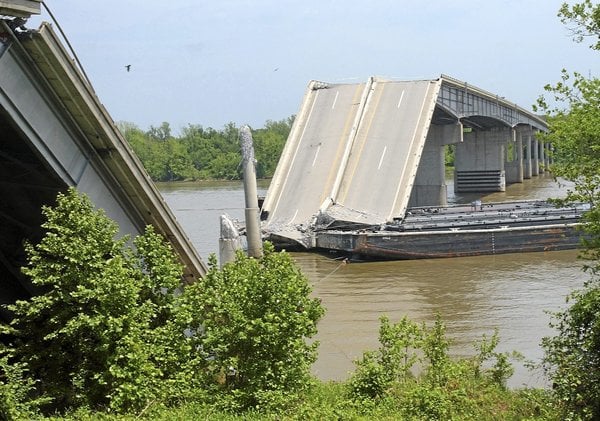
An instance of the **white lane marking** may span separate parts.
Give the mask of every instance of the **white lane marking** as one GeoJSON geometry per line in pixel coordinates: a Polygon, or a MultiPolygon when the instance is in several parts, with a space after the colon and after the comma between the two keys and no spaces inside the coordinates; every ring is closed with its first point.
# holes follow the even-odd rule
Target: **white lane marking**
{"type": "Polygon", "coordinates": [[[379,161],[378,170],[380,169],[385,155],[387,150],[387,145],[386,145],[383,150],[381,157],[379,161]]]}
{"type": "Polygon", "coordinates": [[[400,106],[402,102],[405,91],[403,90],[399,99],[397,106],[397,108],[400,108],[400,106]]]}
{"type": "Polygon", "coordinates": [[[322,145],[319,145],[316,151],[315,156],[313,160],[312,165],[314,167],[320,150],[321,146],[322,145]]]}
{"type": "Polygon", "coordinates": [[[336,95],[333,102],[331,109],[334,109],[339,95],[339,90],[338,92],[337,90],[336,95]]]}

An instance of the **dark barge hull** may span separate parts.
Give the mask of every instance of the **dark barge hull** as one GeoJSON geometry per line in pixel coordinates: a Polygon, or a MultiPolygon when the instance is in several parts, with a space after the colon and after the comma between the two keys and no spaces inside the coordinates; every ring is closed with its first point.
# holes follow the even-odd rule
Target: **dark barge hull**
{"type": "Polygon", "coordinates": [[[323,231],[316,234],[316,248],[348,254],[355,259],[397,260],[413,259],[442,258],[528,252],[576,249],[580,244],[581,233],[578,228],[580,222],[567,223],[475,229],[398,232],[383,231],[369,232],[347,231],[323,231]]]}

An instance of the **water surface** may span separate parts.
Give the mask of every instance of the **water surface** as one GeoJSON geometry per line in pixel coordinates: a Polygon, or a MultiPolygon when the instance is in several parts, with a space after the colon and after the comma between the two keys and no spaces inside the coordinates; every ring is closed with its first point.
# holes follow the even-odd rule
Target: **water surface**
{"type": "MultiPolygon", "coordinates": [[[[582,286],[585,276],[581,272],[576,251],[526,253],[458,258],[345,264],[331,256],[312,253],[294,253],[293,257],[312,283],[315,296],[320,297],[327,311],[319,326],[317,338],[320,342],[319,358],[313,368],[314,373],[323,380],[343,380],[354,369],[353,361],[361,356],[363,351],[376,348],[380,316],[386,315],[394,322],[406,315],[416,321],[432,324],[438,313],[447,324],[447,332],[453,343],[451,351],[454,355],[466,356],[475,354],[472,344],[484,334],[490,336],[497,328],[501,337],[500,350],[507,351],[517,350],[529,360],[538,361],[544,355],[539,345],[542,337],[553,334],[548,325],[550,318],[546,311],[555,311],[564,306],[564,297],[573,289],[582,286]]],[[[161,184],[159,188],[194,245],[204,259],[218,250],[219,216],[224,213],[242,220],[244,213],[244,197],[241,182],[214,182],[210,183],[177,183],[161,184]]],[[[506,192],[483,195],[456,195],[452,193],[452,180],[448,181],[449,203],[467,203],[479,197],[485,202],[533,198],[539,199],[562,196],[566,189],[557,185],[548,174],[508,187],[506,192]]],[[[546,384],[540,373],[527,371],[522,364],[517,364],[515,374],[508,384],[512,386],[542,386],[546,384]]],[[[259,194],[265,194],[268,184],[259,182],[259,194]]]]}

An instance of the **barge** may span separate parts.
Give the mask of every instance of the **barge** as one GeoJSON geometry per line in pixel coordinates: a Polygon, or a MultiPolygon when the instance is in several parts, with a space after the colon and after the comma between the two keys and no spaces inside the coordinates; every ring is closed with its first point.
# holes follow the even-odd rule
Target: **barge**
{"type": "MultiPolygon", "coordinates": [[[[581,244],[581,216],[590,206],[580,205],[565,207],[557,207],[545,201],[538,200],[479,204],[474,202],[470,206],[460,205],[440,207],[410,208],[403,219],[377,226],[361,226],[354,224],[346,224],[338,219],[327,224],[315,225],[312,229],[304,230],[302,239],[294,242],[309,250],[335,252],[349,256],[353,260],[392,260],[457,257],[522,252],[535,252],[574,249],[581,244]]],[[[290,237],[272,236],[268,238],[281,248],[294,246],[290,237]]]]}

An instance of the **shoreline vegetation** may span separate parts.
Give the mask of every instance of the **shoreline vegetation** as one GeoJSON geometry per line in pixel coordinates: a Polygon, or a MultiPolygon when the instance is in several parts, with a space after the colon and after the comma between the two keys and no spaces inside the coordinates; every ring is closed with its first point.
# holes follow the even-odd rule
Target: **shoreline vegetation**
{"type": "MultiPolygon", "coordinates": [[[[169,123],[164,122],[158,127],[151,126],[146,132],[130,122],[119,122],[118,127],[154,182],[228,180],[238,180],[242,179],[241,154],[239,140],[239,129],[234,123],[230,123],[220,130],[205,128],[200,125],[189,125],[183,128],[178,136],[173,135],[169,123]]],[[[251,129],[253,138],[256,160],[256,175],[259,179],[272,177],[282,150],[294,120],[292,116],[279,121],[267,121],[263,128],[251,129]]]]}
{"type": "MultiPolygon", "coordinates": [[[[199,125],[189,125],[183,128],[180,135],[174,135],[168,122],[164,122],[158,127],[151,126],[148,130],[144,130],[129,122],[118,122],[118,127],[147,171],[154,182],[172,182],[242,180],[241,155],[239,141],[239,128],[231,122],[219,130],[199,125]]],[[[256,175],[258,180],[269,179],[273,176],[280,156],[291,129],[295,115],[278,121],[267,121],[262,128],[251,128],[256,158],[256,175]]],[[[445,148],[445,166],[454,166],[454,146],[450,145],[445,148]]]]}

